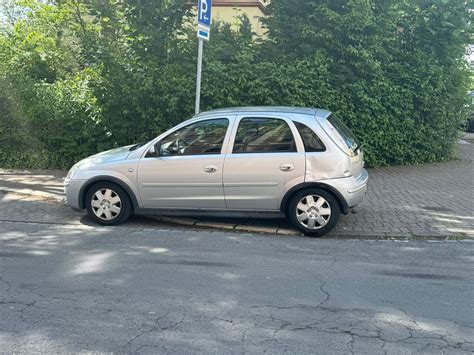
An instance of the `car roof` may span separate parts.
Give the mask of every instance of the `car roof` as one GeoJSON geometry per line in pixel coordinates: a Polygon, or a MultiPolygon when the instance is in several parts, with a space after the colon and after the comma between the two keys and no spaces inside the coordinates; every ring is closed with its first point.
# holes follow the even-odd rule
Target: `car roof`
{"type": "Polygon", "coordinates": [[[228,114],[232,113],[236,114],[243,113],[263,113],[267,112],[276,113],[283,113],[302,114],[314,116],[317,115],[325,118],[329,116],[331,112],[323,109],[301,107],[283,106],[251,106],[247,107],[233,107],[218,109],[211,110],[199,113],[199,114],[193,117],[197,118],[212,114],[228,114]]]}

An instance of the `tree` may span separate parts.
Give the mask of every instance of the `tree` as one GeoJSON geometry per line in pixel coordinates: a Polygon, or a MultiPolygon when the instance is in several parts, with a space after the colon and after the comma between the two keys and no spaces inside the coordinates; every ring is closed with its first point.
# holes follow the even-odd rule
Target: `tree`
{"type": "MultiPolygon", "coordinates": [[[[265,45],[263,55],[281,63],[293,63],[318,54],[329,68],[328,76],[323,79],[331,85],[331,91],[323,95],[334,99],[325,106],[342,116],[366,144],[367,157],[370,164],[415,163],[448,159],[454,155],[460,125],[464,120],[464,103],[467,87],[464,55],[469,36],[472,32],[468,3],[462,0],[379,0],[362,1],[358,0],[311,0],[303,2],[292,0],[273,0],[269,8],[273,15],[264,21],[269,31],[269,40],[265,45]]],[[[308,105],[322,106],[323,99],[321,95],[316,102],[304,102],[308,105]]],[[[308,83],[307,90],[319,90],[308,83]]]]}
{"type": "MultiPolygon", "coordinates": [[[[468,79],[465,50],[472,37],[472,14],[465,0],[273,0],[269,6],[270,16],[263,21],[268,31],[266,39],[255,40],[248,17],[237,17],[234,25],[214,23],[211,30],[211,41],[205,45],[202,90],[202,109],[246,105],[291,105],[327,108],[344,119],[365,144],[366,160],[369,165],[417,163],[453,158],[460,126],[465,122],[468,79]]],[[[0,31],[0,120],[1,140],[0,163],[6,166],[66,168],[79,159],[104,149],[150,139],[171,126],[191,116],[193,112],[197,43],[186,0],[125,0],[121,1],[73,0],[8,0],[4,18],[10,19],[0,31]],[[22,150],[10,148],[22,145],[22,150]]]]}

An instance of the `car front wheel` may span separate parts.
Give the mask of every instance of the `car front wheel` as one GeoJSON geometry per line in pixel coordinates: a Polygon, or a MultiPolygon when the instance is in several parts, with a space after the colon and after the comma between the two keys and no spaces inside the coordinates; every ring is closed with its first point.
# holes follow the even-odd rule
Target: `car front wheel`
{"type": "Polygon", "coordinates": [[[331,231],[335,226],[340,216],[340,209],[339,204],[335,197],[330,193],[324,190],[316,188],[302,190],[298,192],[291,198],[288,209],[288,216],[293,226],[308,236],[319,237],[331,231]]]}
{"type": "Polygon", "coordinates": [[[106,225],[117,225],[126,221],[130,216],[132,212],[132,208],[130,199],[126,192],[119,186],[113,183],[105,182],[101,182],[93,185],[88,191],[86,197],[86,207],[89,217],[99,224],[106,225]]]}

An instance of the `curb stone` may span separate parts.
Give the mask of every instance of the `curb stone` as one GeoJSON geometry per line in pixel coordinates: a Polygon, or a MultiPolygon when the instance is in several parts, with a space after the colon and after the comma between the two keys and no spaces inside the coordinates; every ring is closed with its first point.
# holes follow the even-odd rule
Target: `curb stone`
{"type": "Polygon", "coordinates": [[[182,225],[188,226],[192,226],[196,225],[197,221],[193,219],[187,218],[176,218],[165,216],[158,216],[159,220],[163,222],[175,224],[177,224],[178,219],[180,223],[179,224],[182,225]]]}
{"type": "Polygon", "coordinates": [[[302,235],[298,231],[290,229],[284,228],[278,228],[276,232],[277,234],[282,235],[289,235],[287,236],[294,235],[292,236],[302,235]]]}
{"type": "Polygon", "coordinates": [[[237,231],[254,232],[272,234],[276,234],[277,230],[277,227],[254,226],[250,225],[237,225],[235,228],[236,232],[237,231]]]}
{"type": "Polygon", "coordinates": [[[236,228],[237,224],[228,223],[216,222],[203,222],[197,221],[195,224],[195,226],[200,227],[211,228],[220,229],[233,230],[236,228]]]}
{"type": "Polygon", "coordinates": [[[207,228],[221,230],[232,230],[238,232],[265,233],[263,234],[293,235],[295,236],[302,235],[298,231],[284,228],[262,226],[244,225],[233,223],[214,222],[208,221],[201,221],[190,218],[183,218],[164,216],[158,217],[161,221],[177,225],[183,225],[196,227],[203,228],[207,228]]]}

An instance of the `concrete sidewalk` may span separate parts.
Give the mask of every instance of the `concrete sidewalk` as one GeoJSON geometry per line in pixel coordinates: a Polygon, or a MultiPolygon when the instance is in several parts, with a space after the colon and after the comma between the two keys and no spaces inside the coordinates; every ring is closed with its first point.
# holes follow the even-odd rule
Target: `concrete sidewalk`
{"type": "MultiPolygon", "coordinates": [[[[342,217],[337,227],[329,236],[366,237],[474,237],[474,164],[472,159],[474,155],[474,144],[459,144],[461,160],[443,163],[409,166],[388,167],[370,170],[369,191],[366,199],[350,215],[342,217]]],[[[31,195],[36,202],[22,203],[20,209],[0,207],[0,220],[10,220],[27,219],[31,216],[47,221],[61,221],[73,219],[80,220],[84,215],[73,211],[59,202],[63,200],[62,185],[63,171],[22,171],[0,170],[0,192],[31,195]],[[44,203],[39,212],[37,207],[38,199],[53,201],[49,205],[44,203]]],[[[229,229],[244,232],[256,232],[284,234],[299,234],[290,228],[285,220],[214,219],[208,218],[190,219],[168,218],[162,217],[162,222],[198,227],[229,229]]],[[[8,205],[13,205],[15,199],[10,196],[8,205]]],[[[23,198],[23,202],[33,199],[23,198]]]]}
{"type": "Polygon", "coordinates": [[[17,193],[29,195],[33,195],[41,197],[50,198],[60,201],[65,199],[64,193],[63,180],[67,173],[66,171],[58,170],[22,170],[0,169],[0,191],[17,193]]]}

